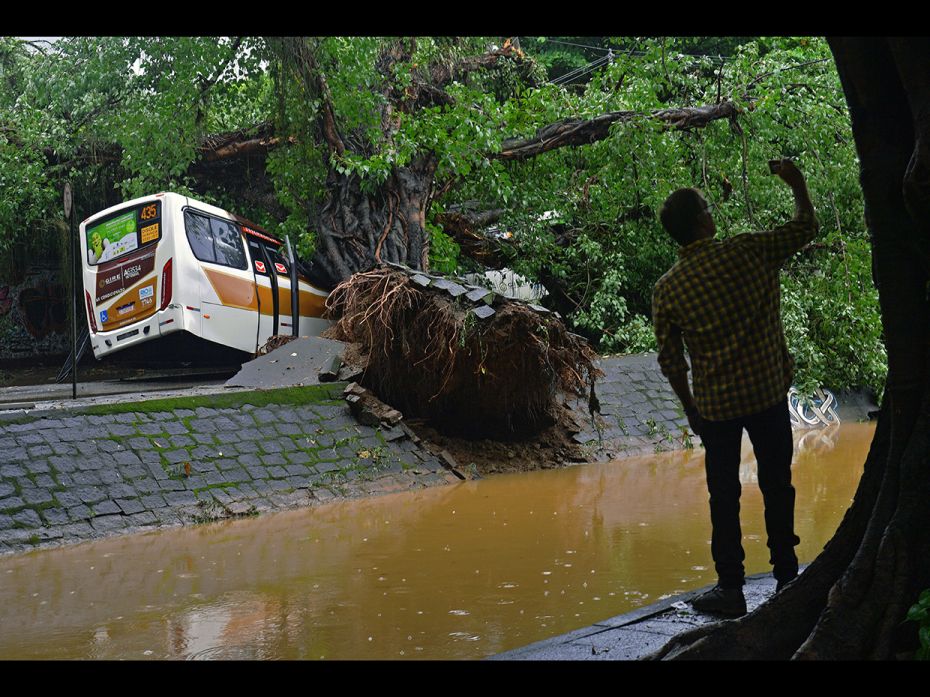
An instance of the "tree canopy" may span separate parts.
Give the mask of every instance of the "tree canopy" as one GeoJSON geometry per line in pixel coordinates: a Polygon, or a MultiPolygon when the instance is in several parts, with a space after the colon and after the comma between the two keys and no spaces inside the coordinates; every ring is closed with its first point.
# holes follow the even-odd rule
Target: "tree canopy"
{"type": "Polygon", "coordinates": [[[548,302],[604,353],[654,349],[650,320],[651,286],[675,260],[675,248],[658,223],[657,212],[667,194],[682,186],[699,186],[716,206],[717,229],[725,236],[777,225],[792,214],[790,192],[768,177],[767,159],[792,156],[807,176],[823,232],[783,273],[783,312],[788,343],[798,362],[797,382],[804,388],[883,385],[885,360],[849,118],[829,49],[822,39],[732,39],[492,37],[446,38],[334,37],[299,39],[152,37],[76,37],[45,45],[0,38],[0,250],[51,245],[60,219],[60,189],[65,178],[74,182],[79,219],[128,198],[163,190],[185,192],[234,211],[296,240],[303,257],[318,260],[332,278],[359,268],[381,252],[450,272],[476,269],[480,259],[506,265],[548,286],[548,302]],[[412,239],[422,227],[423,243],[403,251],[393,239],[412,239]],[[470,253],[469,240],[477,240],[484,256],[470,253]],[[489,238],[484,231],[493,221],[501,232],[489,238]]]}

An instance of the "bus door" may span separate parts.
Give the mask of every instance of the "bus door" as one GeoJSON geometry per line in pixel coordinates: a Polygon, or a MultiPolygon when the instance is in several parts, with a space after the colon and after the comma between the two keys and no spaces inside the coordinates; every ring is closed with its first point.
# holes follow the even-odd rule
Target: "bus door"
{"type": "Polygon", "coordinates": [[[270,253],[270,244],[252,236],[247,236],[248,247],[257,288],[259,317],[259,337],[258,344],[259,348],[267,342],[270,337],[279,334],[280,311],[278,275],[275,271],[270,253]]]}
{"type": "Polygon", "coordinates": [[[277,279],[277,290],[279,313],[279,325],[281,334],[289,335],[293,333],[293,320],[290,269],[289,263],[282,253],[282,247],[267,247],[267,252],[271,262],[271,266],[277,279]]]}

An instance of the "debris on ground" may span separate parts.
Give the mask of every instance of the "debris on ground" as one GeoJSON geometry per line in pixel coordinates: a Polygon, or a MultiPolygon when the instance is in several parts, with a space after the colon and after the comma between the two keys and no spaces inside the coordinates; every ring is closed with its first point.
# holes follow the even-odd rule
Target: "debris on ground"
{"type": "Polygon", "coordinates": [[[362,424],[374,427],[383,426],[389,429],[395,427],[402,420],[403,416],[400,412],[381,401],[369,390],[354,382],[344,389],[344,397],[356,419],[362,424]]]}
{"type": "Polygon", "coordinates": [[[265,355],[278,348],[300,337],[289,335],[273,335],[268,340],[258,351],[256,355],[261,356],[265,355]]]}

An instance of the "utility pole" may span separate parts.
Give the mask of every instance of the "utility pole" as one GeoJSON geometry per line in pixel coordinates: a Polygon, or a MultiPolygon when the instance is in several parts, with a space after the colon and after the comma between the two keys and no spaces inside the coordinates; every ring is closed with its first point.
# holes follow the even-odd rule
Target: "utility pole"
{"type": "Polygon", "coordinates": [[[71,269],[71,284],[72,292],[71,297],[72,313],[71,321],[72,365],[71,369],[72,381],[72,399],[76,399],[77,347],[77,318],[78,305],[76,301],[78,294],[76,274],[77,242],[74,224],[72,187],[69,181],[64,184],[64,214],[69,223],[69,233],[70,251],[69,258],[71,269]]]}

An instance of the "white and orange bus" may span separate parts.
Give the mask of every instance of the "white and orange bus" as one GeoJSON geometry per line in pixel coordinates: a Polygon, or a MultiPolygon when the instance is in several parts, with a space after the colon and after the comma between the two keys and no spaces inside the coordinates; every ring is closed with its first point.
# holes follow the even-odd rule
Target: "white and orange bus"
{"type": "Polygon", "coordinates": [[[85,300],[91,344],[96,358],[176,332],[186,332],[211,342],[254,354],[273,334],[319,335],[330,323],[322,318],[327,292],[311,283],[303,274],[298,275],[298,328],[294,332],[290,261],[282,252],[282,242],[252,223],[217,207],[174,193],[161,193],[136,199],[101,211],[80,223],[80,238],[85,300]]]}

